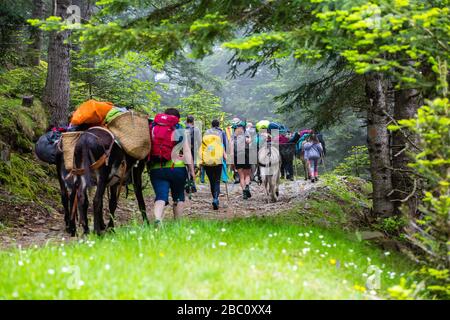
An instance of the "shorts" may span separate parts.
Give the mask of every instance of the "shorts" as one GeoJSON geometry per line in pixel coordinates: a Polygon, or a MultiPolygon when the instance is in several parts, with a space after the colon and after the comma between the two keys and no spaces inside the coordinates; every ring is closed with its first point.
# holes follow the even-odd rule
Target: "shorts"
{"type": "Polygon", "coordinates": [[[166,206],[169,202],[169,191],[171,191],[171,195],[174,202],[185,202],[185,185],[187,178],[187,171],[185,167],[175,167],[173,168],[159,168],[150,170],[150,178],[155,194],[155,201],[161,200],[166,202],[166,206]]]}
{"type": "Polygon", "coordinates": [[[252,167],[252,165],[250,164],[239,164],[235,165],[235,168],[238,169],[251,169],[252,167]]]}

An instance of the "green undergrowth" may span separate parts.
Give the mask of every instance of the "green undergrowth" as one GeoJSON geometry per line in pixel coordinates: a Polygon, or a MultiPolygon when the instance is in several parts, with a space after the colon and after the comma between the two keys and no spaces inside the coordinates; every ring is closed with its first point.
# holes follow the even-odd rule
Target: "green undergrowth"
{"type": "Polygon", "coordinates": [[[12,153],[9,162],[0,162],[0,188],[15,196],[12,201],[20,203],[24,203],[32,201],[44,207],[48,206],[48,199],[56,200],[59,195],[59,192],[54,177],[56,173],[53,166],[41,165],[34,160],[31,155],[20,155],[16,153],[12,153]]]}
{"type": "Polygon", "coordinates": [[[7,98],[3,96],[0,96],[0,142],[9,145],[12,149],[23,153],[32,151],[33,145],[33,141],[43,134],[47,126],[47,119],[45,111],[40,102],[35,100],[33,105],[30,108],[21,106],[21,99],[15,98],[7,98]]]}
{"type": "MultiPolygon", "coordinates": [[[[0,95],[0,143],[3,148],[8,148],[10,156],[7,161],[0,161],[0,191],[3,191],[0,195],[2,202],[22,204],[32,202],[43,208],[50,208],[49,199],[55,199],[59,193],[54,179],[55,171],[53,166],[45,165],[37,161],[32,152],[34,144],[38,137],[43,134],[47,126],[47,117],[44,109],[39,100],[35,99],[33,104],[30,108],[21,106],[21,99],[0,95]]],[[[11,89],[8,85],[3,83],[2,90],[6,87],[10,88],[10,95],[15,97],[18,93],[11,89]]],[[[13,82],[10,78],[9,85],[14,86],[13,82]]]]}
{"type": "Polygon", "coordinates": [[[92,235],[84,239],[62,244],[48,244],[43,247],[19,248],[0,251],[0,299],[15,299],[367,299],[388,297],[387,289],[396,284],[403,274],[414,268],[407,260],[393,252],[386,252],[369,243],[351,241],[343,230],[333,230],[315,226],[301,226],[277,217],[237,219],[229,221],[194,220],[168,221],[158,230],[137,224],[131,224],[117,229],[115,233],[99,237],[92,235]]]}
{"type": "Polygon", "coordinates": [[[297,207],[290,211],[293,219],[298,219],[298,222],[305,225],[315,224],[331,228],[338,228],[346,230],[351,230],[356,229],[365,225],[366,216],[370,210],[371,204],[369,197],[371,190],[371,185],[366,180],[354,177],[345,177],[328,174],[321,177],[321,185],[318,185],[297,207]]]}

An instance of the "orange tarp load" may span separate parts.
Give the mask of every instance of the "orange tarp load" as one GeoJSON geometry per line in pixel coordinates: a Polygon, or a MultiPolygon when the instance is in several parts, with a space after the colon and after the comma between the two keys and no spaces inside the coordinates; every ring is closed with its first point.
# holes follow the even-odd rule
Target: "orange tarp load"
{"type": "Polygon", "coordinates": [[[102,125],[107,114],[113,108],[113,104],[110,102],[105,102],[93,100],[91,99],[81,104],[73,114],[71,121],[71,124],[77,126],[83,124],[87,124],[95,126],[98,125],[102,125]]]}

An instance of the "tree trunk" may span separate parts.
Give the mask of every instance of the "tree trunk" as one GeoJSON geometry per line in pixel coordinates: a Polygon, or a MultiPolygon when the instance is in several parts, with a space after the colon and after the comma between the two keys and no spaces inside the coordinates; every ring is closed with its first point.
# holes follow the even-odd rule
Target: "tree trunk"
{"type": "Polygon", "coordinates": [[[370,73],[365,76],[366,82],[366,94],[369,101],[369,106],[367,116],[367,120],[368,146],[370,162],[370,170],[373,188],[373,214],[375,217],[384,216],[389,216],[393,214],[393,205],[388,196],[392,189],[392,185],[390,165],[390,157],[389,136],[387,128],[389,120],[388,114],[387,91],[387,81],[382,73],[370,73]]]}
{"type": "MultiPolygon", "coordinates": [[[[93,94],[92,90],[95,81],[94,72],[95,66],[95,62],[94,57],[85,55],[78,54],[82,49],[77,45],[73,45],[73,51],[78,52],[75,59],[79,59],[78,61],[72,60],[75,64],[80,63],[82,67],[83,71],[81,77],[83,81],[87,83],[88,87],[87,97],[92,98],[93,94]]],[[[95,5],[94,5],[92,0],[72,0],[72,4],[79,6],[80,10],[81,23],[86,23],[91,17],[94,12],[95,5]]]]}
{"type": "MultiPolygon", "coordinates": [[[[41,29],[37,27],[30,27],[30,42],[28,49],[28,64],[32,66],[37,66],[40,64],[40,60],[42,47],[43,37],[43,33],[41,29]]],[[[42,20],[44,17],[44,0],[34,0],[33,3],[32,19],[37,19],[42,20]]]]}
{"type": "MultiPolygon", "coordinates": [[[[418,183],[410,173],[411,168],[407,165],[413,161],[412,154],[419,151],[415,148],[418,144],[418,136],[409,131],[403,130],[401,131],[395,131],[392,136],[392,161],[394,170],[392,176],[393,187],[395,191],[393,194],[393,199],[398,200],[409,198],[404,201],[408,210],[408,214],[414,217],[418,204],[418,183]]],[[[395,96],[394,117],[397,121],[403,119],[409,119],[415,117],[418,109],[422,102],[422,95],[417,89],[404,89],[395,92],[395,96]]],[[[400,214],[400,207],[403,202],[399,201],[394,201],[395,213],[400,214]]]]}
{"type": "MultiPolygon", "coordinates": [[[[62,126],[67,124],[70,93],[70,47],[67,41],[69,35],[69,31],[62,31],[60,32],[52,32],[49,37],[48,60],[48,69],[46,83],[43,96],[43,103],[48,109],[51,115],[51,125],[58,126],[62,126]]],[[[52,13],[56,12],[56,16],[60,16],[63,20],[67,18],[67,7],[71,5],[71,0],[55,0],[53,3],[52,13]]]]}

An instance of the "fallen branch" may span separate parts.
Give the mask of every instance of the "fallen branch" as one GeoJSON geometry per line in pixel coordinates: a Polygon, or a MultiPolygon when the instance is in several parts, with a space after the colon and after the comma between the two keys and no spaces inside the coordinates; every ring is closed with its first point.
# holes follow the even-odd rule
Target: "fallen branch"
{"type": "Polygon", "coordinates": [[[407,201],[416,193],[417,187],[417,179],[414,179],[414,184],[413,189],[406,198],[402,199],[398,199],[390,200],[393,202],[401,202],[403,203],[407,201]]]}

